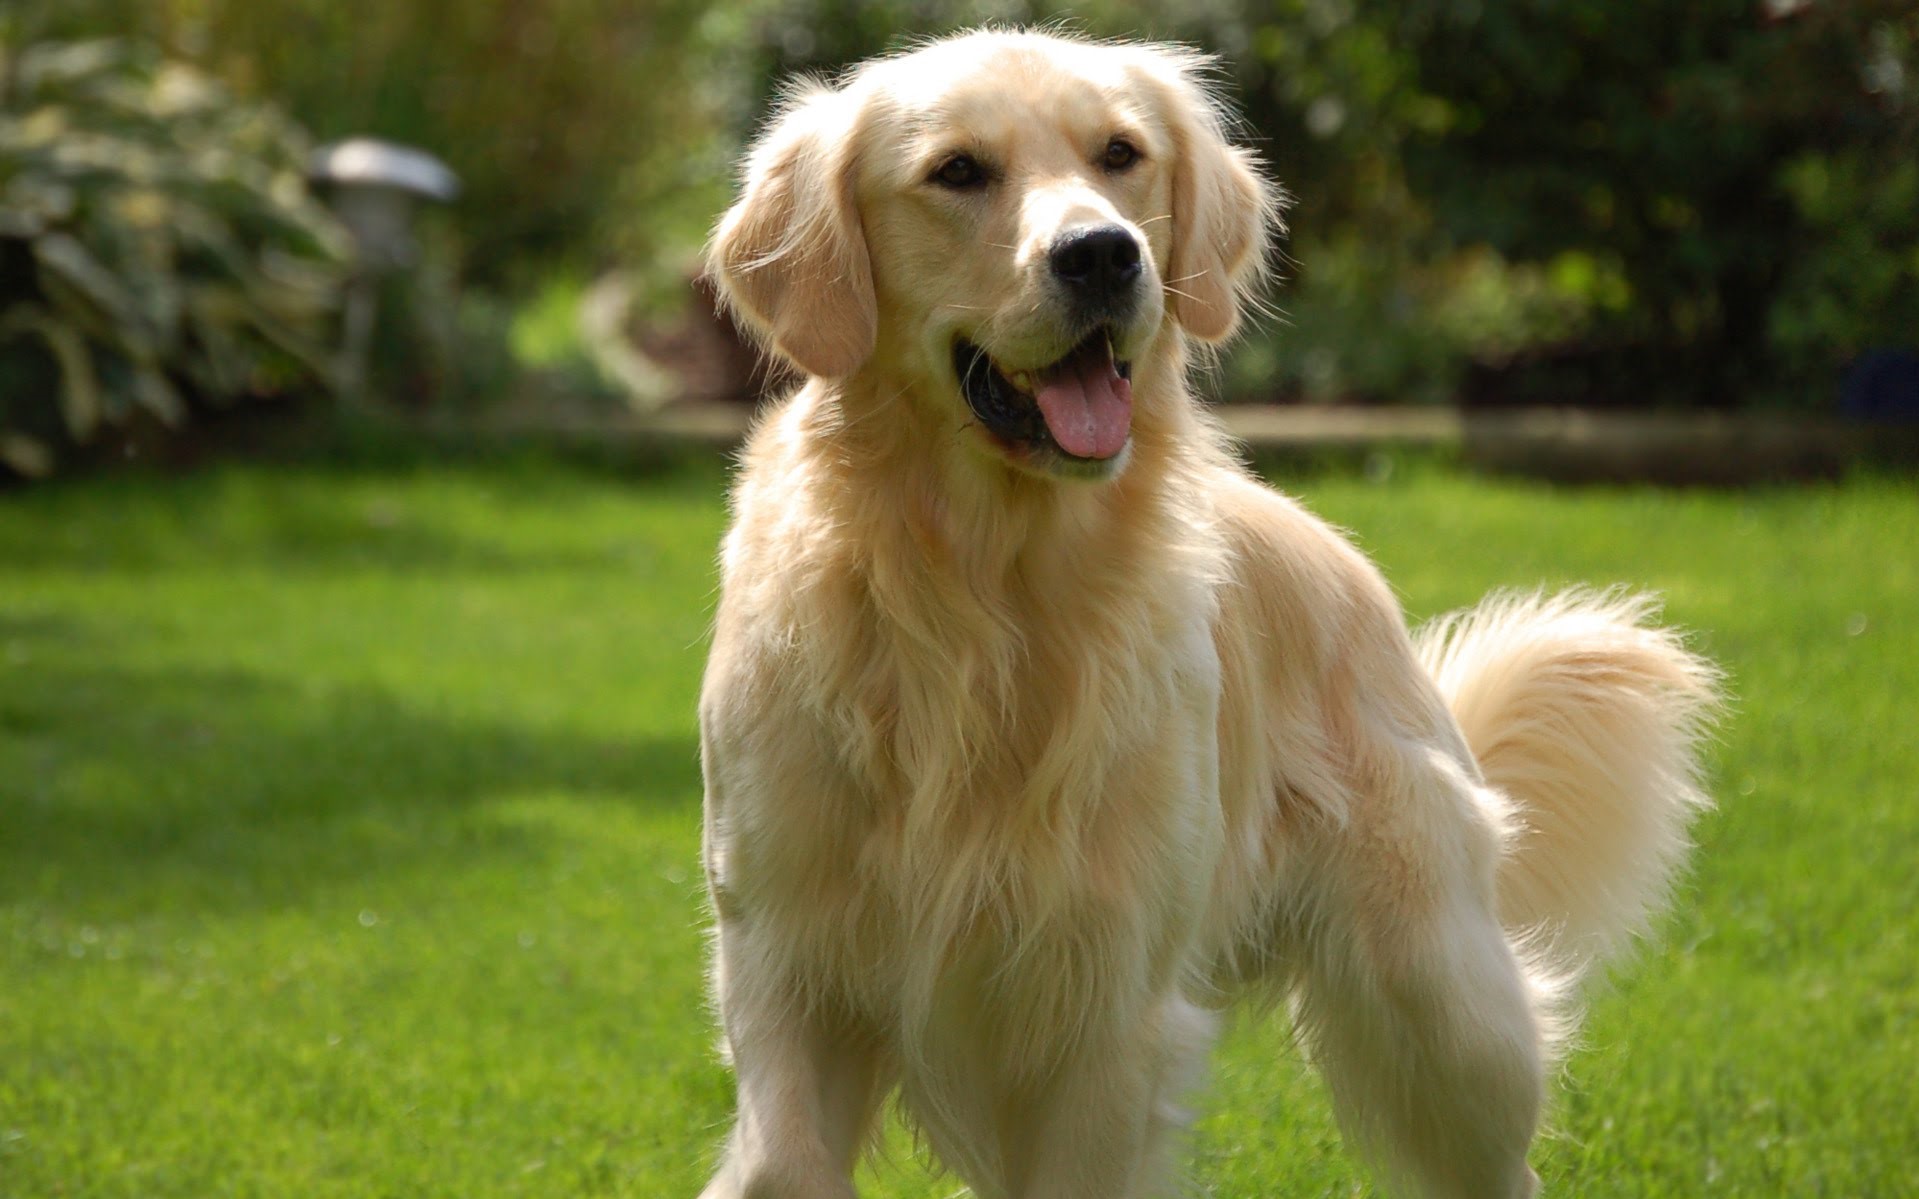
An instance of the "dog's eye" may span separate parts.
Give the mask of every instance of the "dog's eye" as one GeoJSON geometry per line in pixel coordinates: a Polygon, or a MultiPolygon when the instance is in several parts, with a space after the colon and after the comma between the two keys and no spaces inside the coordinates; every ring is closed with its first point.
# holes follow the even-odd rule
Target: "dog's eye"
{"type": "Polygon", "coordinates": [[[1109,171],[1123,171],[1131,167],[1139,159],[1140,154],[1136,147],[1124,138],[1113,138],[1105,149],[1101,164],[1109,171]]]}
{"type": "Polygon", "coordinates": [[[955,190],[967,190],[983,185],[986,181],[985,169],[972,156],[965,154],[956,154],[944,161],[933,175],[933,181],[944,187],[955,190]]]}

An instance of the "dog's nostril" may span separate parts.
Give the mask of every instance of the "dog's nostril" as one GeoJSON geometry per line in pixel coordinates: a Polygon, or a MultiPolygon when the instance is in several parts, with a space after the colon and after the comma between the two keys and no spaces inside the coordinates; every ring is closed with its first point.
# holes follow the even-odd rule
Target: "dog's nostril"
{"type": "Polygon", "coordinates": [[[1094,270],[1095,255],[1084,239],[1073,239],[1058,247],[1052,252],[1052,263],[1055,273],[1063,279],[1070,281],[1080,281],[1088,278],[1094,270]]]}
{"type": "Polygon", "coordinates": [[[1092,248],[1079,240],[1054,248],[1054,273],[1068,282],[1076,282],[1092,274],[1092,248]]]}
{"type": "Polygon", "coordinates": [[[1094,293],[1107,293],[1134,280],[1141,273],[1141,249],[1136,239],[1127,231],[1117,226],[1109,225],[1071,231],[1061,236],[1053,245],[1049,254],[1052,270],[1059,279],[1075,288],[1094,293]]]}

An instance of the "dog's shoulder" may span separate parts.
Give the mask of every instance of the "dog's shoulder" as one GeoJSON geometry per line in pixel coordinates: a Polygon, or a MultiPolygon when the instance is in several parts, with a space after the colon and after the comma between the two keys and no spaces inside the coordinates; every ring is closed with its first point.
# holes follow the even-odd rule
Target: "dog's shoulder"
{"type": "Polygon", "coordinates": [[[1318,602],[1333,597],[1352,596],[1386,586],[1377,568],[1347,533],[1314,513],[1300,501],[1238,470],[1219,472],[1212,491],[1215,513],[1235,561],[1238,582],[1280,597],[1295,595],[1318,602]]]}
{"type": "Polygon", "coordinates": [[[1220,599],[1225,626],[1257,631],[1260,638],[1283,641],[1294,664],[1316,671],[1352,669],[1355,649],[1364,649],[1368,670],[1382,670],[1386,659],[1397,665],[1391,673],[1408,673],[1412,660],[1403,609],[1380,569],[1346,531],[1321,518],[1297,500],[1237,470],[1213,488],[1214,509],[1228,549],[1229,575],[1220,599]]]}

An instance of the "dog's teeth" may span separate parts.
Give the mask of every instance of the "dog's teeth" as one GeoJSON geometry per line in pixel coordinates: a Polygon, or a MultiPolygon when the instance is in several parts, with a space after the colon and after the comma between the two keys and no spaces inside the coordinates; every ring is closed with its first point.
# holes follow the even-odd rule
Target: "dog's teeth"
{"type": "Polygon", "coordinates": [[[1025,371],[1019,371],[1010,376],[1010,380],[1019,391],[1031,393],[1034,389],[1032,375],[1025,371]]]}

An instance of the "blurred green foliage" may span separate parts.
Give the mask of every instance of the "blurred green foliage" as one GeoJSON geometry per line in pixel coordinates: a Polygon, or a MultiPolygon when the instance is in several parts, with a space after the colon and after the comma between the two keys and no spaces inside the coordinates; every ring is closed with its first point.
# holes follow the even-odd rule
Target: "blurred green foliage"
{"type": "Polygon", "coordinates": [[[1783,267],[1778,300],[1768,312],[1770,344],[1794,374],[1821,371],[1877,346],[1919,345],[1919,158],[1908,147],[1905,153],[1886,156],[1858,147],[1834,154],[1806,153],[1788,162],[1781,177],[1799,223],[1810,231],[1813,251],[1794,255],[1783,267]]]}
{"type": "Polygon", "coordinates": [[[617,253],[636,260],[682,253],[700,242],[713,209],[724,202],[730,179],[731,128],[721,116],[736,80],[715,68],[710,35],[729,15],[695,0],[416,0],[387,4],[355,4],[326,0],[22,0],[23,24],[45,36],[102,31],[137,34],[211,70],[245,94],[271,98],[299,118],[321,142],[364,134],[419,145],[446,160],[462,180],[463,274],[472,282],[513,289],[535,286],[557,260],[578,262],[617,253]]]}
{"type": "Polygon", "coordinates": [[[696,246],[730,190],[733,163],[783,79],[800,70],[828,74],[869,55],[978,22],[1063,22],[1090,33],[1184,40],[1220,54],[1222,87],[1247,116],[1245,130],[1294,197],[1279,303],[1288,325],[1255,332],[1228,361],[1219,386],[1233,395],[1390,400],[1487,399],[1687,404],[1826,403],[1843,362],[1865,348],[1918,341],[1919,9],[1908,0],[1400,0],[1098,0],[1069,7],[1046,0],[485,0],[425,0],[381,7],[316,0],[15,0],[43,31],[137,31],[210,68],[243,92],[279,98],[323,139],[364,133],[422,145],[450,161],[469,189],[457,213],[463,277],[522,298],[620,263],[671,292],[694,267],[696,246]]]}
{"type": "Polygon", "coordinates": [[[1407,176],[1452,240],[1483,242],[1528,261],[1575,250],[1607,264],[1627,290],[1600,313],[1591,336],[1622,377],[1636,378],[1663,399],[1725,404],[1803,394],[1847,355],[1873,344],[1919,341],[1919,275],[1913,254],[1912,170],[1919,153],[1919,7],[1906,0],[1636,0],[1520,0],[1506,4],[1405,10],[1399,29],[1416,51],[1419,85],[1444,103],[1449,120],[1407,142],[1407,176]]]}
{"type": "Polygon", "coordinates": [[[348,253],[344,232],[307,194],[303,176],[307,147],[303,132],[271,107],[237,101],[208,76],[121,40],[11,44],[0,29],[0,462],[26,475],[48,472],[63,446],[85,443],[141,413],[170,426],[183,421],[191,398],[221,402],[331,382],[330,326],[348,253]]]}

